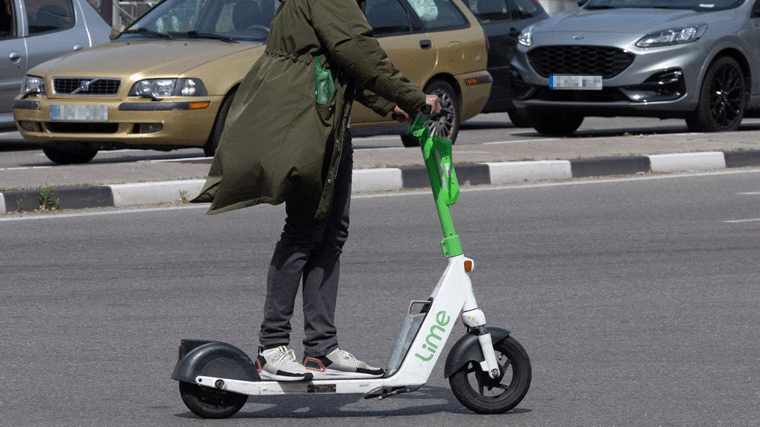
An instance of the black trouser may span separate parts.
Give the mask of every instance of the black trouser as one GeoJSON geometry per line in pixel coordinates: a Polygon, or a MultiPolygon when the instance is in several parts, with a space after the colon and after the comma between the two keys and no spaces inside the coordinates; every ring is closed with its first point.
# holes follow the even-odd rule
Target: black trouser
{"type": "Polygon", "coordinates": [[[334,322],[339,279],[340,261],[343,246],[348,237],[349,215],[353,161],[353,153],[350,131],[347,129],[335,184],[332,202],[328,215],[322,220],[315,219],[313,212],[295,199],[286,201],[286,221],[282,235],[275,248],[267,278],[267,293],[264,308],[264,320],[261,326],[260,341],[261,346],[289,345],[291,328],[290,320],[293,314],[299,283],[303,282],[304,342],[304,357],[322,357],[338,347],[336,326],[334,322]]]}

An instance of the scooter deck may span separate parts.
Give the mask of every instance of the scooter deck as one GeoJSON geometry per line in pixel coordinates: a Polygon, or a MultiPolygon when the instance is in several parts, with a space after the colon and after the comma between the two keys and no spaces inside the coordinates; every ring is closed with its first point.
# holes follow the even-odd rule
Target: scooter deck
{"type": "Polygon", "coordinates": [[[366,398],[381,398],[400,393],[413,391],[419,389],[423,384],[407,384],[401,385],[389,378],[373,378],[355,379],[347,378],[328,380],[291,381],[274,381],[270,380],[252,381],[246,381],[204,376],[198,376],[195,381],[198,385],[251,396],[298,394],[355,394],[362,395],[366,398]]]}
{"type": "MultiPolygon", "coordinates": [[[[374,379],[383,378],[383,375],[375,375],[352,372],[342,372],[328,371],[324,372],[316,371],[310,371],[313,375],[313,380],[334,380],[357,379],[374,379]]],[[[259,373],[262,381],[287,382],[304,382],[302,381],[278,381],[265,371],[261,370],[259,373]]]]}

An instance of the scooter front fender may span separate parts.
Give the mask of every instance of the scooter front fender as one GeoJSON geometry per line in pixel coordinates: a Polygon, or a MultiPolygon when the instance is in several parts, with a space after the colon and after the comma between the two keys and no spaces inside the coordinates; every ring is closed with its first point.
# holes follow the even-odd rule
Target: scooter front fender
{"type": "Polygon", "coordinates": [[[173,371],[171,378],[178,381],[195,383],[197,376],[205,376],[246,381],[260,381],[255,364],[244,352],[233,345],[218,341],[182,340],[179,351],[180,357],[173,371]]]}
{"type": "MultiPolygon", "coordinates": [[[[447,357],[444,369],[444,378],[449,377],[469,362],[480,363],[484,358],[477,335],[471,334],[466,334],[455,343],[447,357]]],[[[491,336],[494,346],[508,337],[510,332],[502,328],[488,327],[487,329],[491,336]]]]}

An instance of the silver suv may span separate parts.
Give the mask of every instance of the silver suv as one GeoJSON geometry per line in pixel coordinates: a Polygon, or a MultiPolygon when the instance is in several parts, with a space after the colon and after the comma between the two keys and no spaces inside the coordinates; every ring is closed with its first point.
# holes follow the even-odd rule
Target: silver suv
{"type": "Polygon", "coordinates": [[[743,117],[760,112],[760,0],[588,0],[579,9],[557,14],[526,29],[520,35],[517,53],[511,64],[516,108],[527,115],[538,132],[551,135],[569,135],[580,126],[585,116],[638,116],[685,119],[691,131],[729,131],[737,129],[743,117]]]}

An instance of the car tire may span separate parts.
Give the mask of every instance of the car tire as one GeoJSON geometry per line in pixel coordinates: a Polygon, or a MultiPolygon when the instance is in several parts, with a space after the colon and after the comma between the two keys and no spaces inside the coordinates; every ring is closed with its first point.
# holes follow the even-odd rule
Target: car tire
{"type": "Polygon", "coordinates": [[[725,56],[717,59],[710,65],[700,89],[697,109],[686,118],[687,128],[693,132],[710,132],[733,131],[738,128],[743,118],[746,106],[746,82],[743,70],[735,59],[725,56]]]}
{"type": "Polygon", "coordinates": [[[44,154],[52,161],[57,164],[64,165],[87,163],[94,158],[98,151],[97,149],[82,145],[78,147],[67,147],[63,148],[44,144],[43,149],[44,154]]]}
{"type": "MultiPolygon", "coordinates": [[[[430,124],[431,134],[442,136],[448,139],[453,143],[455,142],[458,134],[460,117],[461,117],[461,103],[454,88],[447,82],[442,80],[435,80],[428,85],[424,91],[427,94],[437,94],[443,101],[444,105],[448,105],[446,108],[450,110],[452,114],[443,114],[431,120],[430,124]]],[[[419,142],[415,136],[410,134],[401,135],[402,144],[406,147],[419,147],[419,142]]]]}
{"type": "Polygon", "coordinates": [[[566,136],[570,135],[578,129],[584,120],[584,116],[575,114],[556,114],[541,112],[543,113],[536,113],[532,118],[532,125],[536,131],[543,135],[552,136],[566,136]]]}
{"type": "Polygon", "coordinates": [[[528,115],[527,111],[515,109],[507,111],[509,118],[515,128],[528,128],[533,127],[533,125],[529,115],[528,115]]]}
{"type": "Polygon", "coordinates": [[[235,94],[237,90],[236,86],[226,95],[217,114],[214,124],[207,143],[203,146],[204,154],[210,157],[214,156],[219,143],[229,110],[235,94]]]}

